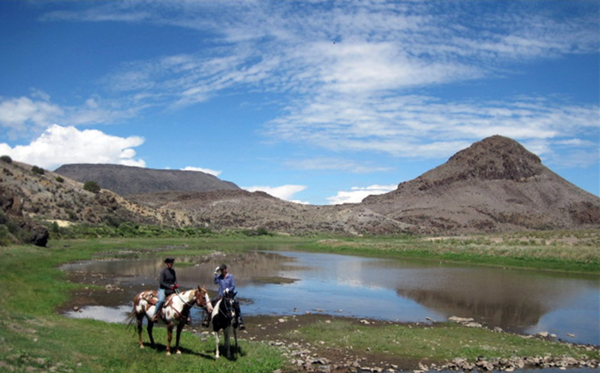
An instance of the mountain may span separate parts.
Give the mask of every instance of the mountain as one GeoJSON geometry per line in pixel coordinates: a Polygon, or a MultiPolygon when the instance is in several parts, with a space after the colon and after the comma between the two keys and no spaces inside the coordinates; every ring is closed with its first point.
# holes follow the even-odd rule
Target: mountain
{"type": "Polygon", "coordinates": [[[126,221],[174,227],[206,227],[214,231],[263,228],[269,231],[288,234],[308,234],[313,233],[385,235],[406,232],[437,235],[452,235],[526,230],[600,228],[600,198],[582,190],[554,173],[542,164],[540,159],[514,140],[499,136],[492,136],[476,143],[452,156],[447,162],[412,180],[400,183],[397,189],[386,194],[369,196],[360,203],[329,206],[304,205],[281,200],[262,192],[249,192],[209,175],[196,172],[139,169],[135,167],[108,165],[66,165],[54,172],[35,173],[35,166],[17,162],[0,162],[3,169],[0,178],[0,229],[5,216],[11,216],[43,223],[52,221],[116,225],[126,221]],[[95,181],[103,188],[97,193],[87,192],[82,181],[95,181]],[[68,178],[69,169],[76,169],[79,181],[68,178]]]}
{"type": "Polygon", "coordinates": [[[527,229],[569,229],[587,226],[600,227],[600,198],[585,191],[570,183],[544,166],[539,158],[512,139],[500,136],[492,136],[476,143],[452,156],[447,162],[410,181],[399,184],[397,189],[386,194],[366,197],[362,202],[362,206],[396,221],[417,226],[428,232],[435,233],[456,233],[507,231],[527,229]]]}
{"type": "Polygon", "coordinates": [[[101,188],[110,190],[122,196],[171,190],[194,191],[203,192],[221,190],[241,190],[238,186],[231,182],[223,181],[212,175],[199,171],[165,170],[152,169],[111,164],[67,164],[60,167],[53,172],[83,183],[94,180],[101,188]]]}

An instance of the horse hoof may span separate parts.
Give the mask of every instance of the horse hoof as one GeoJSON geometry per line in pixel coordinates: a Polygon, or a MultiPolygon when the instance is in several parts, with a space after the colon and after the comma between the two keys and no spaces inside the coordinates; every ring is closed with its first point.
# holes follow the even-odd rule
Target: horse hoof
{"type": "Polygon", "coordinates": [[[144,345],[140,345],[140,347],[139,345],[140,349],[144,349],[144,345]]]}
{"type": "Polygon", "coordinates": [[[181,355],[182,353],[182,352],[178,350],[176,353],[176,354],[181,355]]]}
{"type": "Polygon", "coordinates": [[[166,355],[169,356],[172,354],[169,352],[167,352],[166,355]]]}

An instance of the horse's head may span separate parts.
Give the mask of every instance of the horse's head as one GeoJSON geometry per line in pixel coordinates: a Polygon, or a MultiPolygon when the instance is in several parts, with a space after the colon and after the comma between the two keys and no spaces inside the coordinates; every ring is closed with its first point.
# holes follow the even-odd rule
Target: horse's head
{"type": "Polygon", "coordinates": [[[204,286],[200,287],[199,284],[195,293],[196,299],[196,304],[200,307],[205,308],[210,314],[213,310],[213,308],[209,298],[208,293],[205,287],[204,286]]]}
{"type": "Polygon", "coordinates": [[[224,314],[228,319],[231,319],[236,317],[234,304],[235,300],[234,298],[236,293],[232,293],[231,292],[224,294],[224,295],[221,301],[220,308],[220,312],[224,314]]]}

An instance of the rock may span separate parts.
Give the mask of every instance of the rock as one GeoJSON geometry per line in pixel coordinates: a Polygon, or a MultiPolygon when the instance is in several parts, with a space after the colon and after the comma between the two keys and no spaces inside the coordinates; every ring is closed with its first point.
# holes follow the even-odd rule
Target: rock
{"type": "Polygon", "coordinates": [[[544,332],[539,332],[535,335],[542,337],[543,338],[547,338],[549,335],[550,334],[546,331],[542,331],[544,332]]]}
{"type": "Polygon", "coordinates": [[[36,246],[42,247],[46,247],[49,237],[49,233],[48,231],[45,227],[41,226],[35,226],[31,231],[31,243],[35,245],[36,246]]]}

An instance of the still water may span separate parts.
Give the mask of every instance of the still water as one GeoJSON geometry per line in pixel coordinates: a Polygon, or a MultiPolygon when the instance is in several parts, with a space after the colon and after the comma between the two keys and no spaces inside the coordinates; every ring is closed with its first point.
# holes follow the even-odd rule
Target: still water
{"type": "MultiPolygon", "coordinates": [[[[231,273],[235,276],[238,294],[244,315],[290,315],[311,312],[350,317],[409,322],[446,321],[450,316],[470,317],[491,327],[499,327],[505,330],[530,334],[546,331],[565,341],[600,345],[600,279],[596,276],[569,275],[473,266],[449,265],[440,263],[369,258],[353,256],[288,251],[283,249],[272,251],[257,250],[236,254],[220,254],[203,257],[177,257],[175,265],[180,286],[185,289],[204,284],[213,296],[217,288],[212,282],[213,269],[223,262],[228,264],[231,273]]],[[[74,317],[90,317],[112,322],[121,322],[130,309],[135,292],[156,287],[157,276],[163,266],[162,260],[154,258],[132,258],[88,261],[68,264],[62,267],[78,282],[116,285],[121,290],[112,292],[98,305],[85,305],[82,311],[68,313],[74,317]]],[[[191,319],[200,321],[199,311],[196,307],[191,319]]]]}

